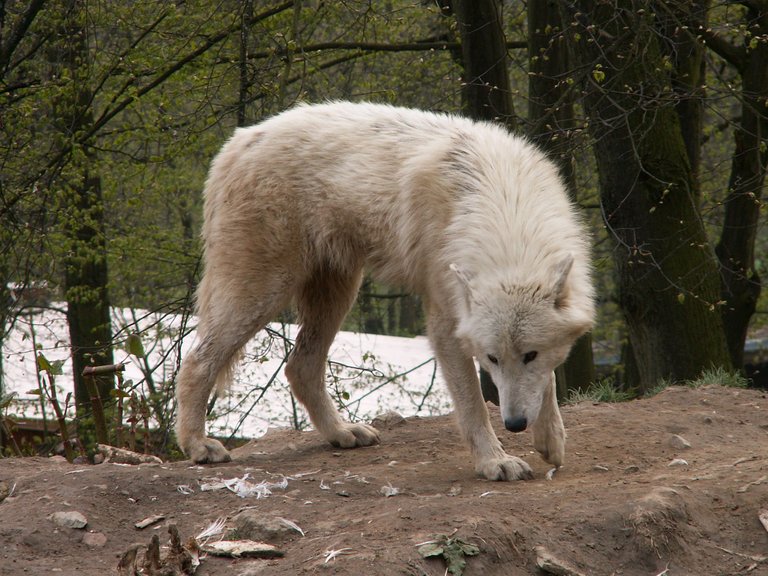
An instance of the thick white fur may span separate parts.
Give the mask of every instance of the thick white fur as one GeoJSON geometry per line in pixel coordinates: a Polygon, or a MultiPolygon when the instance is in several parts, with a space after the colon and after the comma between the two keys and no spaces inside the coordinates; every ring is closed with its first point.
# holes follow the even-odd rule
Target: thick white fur
{"type": "Polygon", "coordinates": [[[377,430],[365,425],[344,423],[324,387],[324,367],[328,348],[355,298],[365,266],[381,280],[421,294],[426,305],[429,335],[455,406],[459,427],[472,452],[478,473],[495,481],[530,477],[532,471],[523,460],[506,454],[492,429],[480,388],[473,356],[490,372],[499,390],[504,422],[522,418],[533,428],[535,448],[556,467],[563,461],[565,434],[555,398],[553,369],[564,361],[574,340],[590,328],[594,311],[587,237],[553,164],[534,146],[500,127],[458,117],[379,105],[340,102],[298,107],[250,128],[238,129],[213,162],[205,189],[204,227],[205,272],[198,291],[198,342],[183,364],[177,383],[178,410],[177,435],[181,448],[197,463],[229,460],[229,454],[218,441],[204,437],[205,406],[214,385],[224,386],[244,344],[282,309],[296,301],[302,326],[285,372],[295,394],[306,408],[316,429],[333,445],[349,447],[378,443],[377,430]],[[523,362],[529,352],[537,352],[535,360],[523,362]]]}

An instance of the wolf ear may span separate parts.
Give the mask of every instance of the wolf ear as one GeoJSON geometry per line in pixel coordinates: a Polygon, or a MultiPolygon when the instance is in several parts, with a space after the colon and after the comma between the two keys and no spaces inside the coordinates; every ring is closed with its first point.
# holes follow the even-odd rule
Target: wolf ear
{"type": "Polygon", "coordinates": [[[567,279],[572,267],[574,260],[572,254],[568,254],[554,269],[553,274],[556,279],[553,289],[553,293],[555,298],[555,306],[559,308],[564,306],[567,299],[568,294],[567,279]]]}
{"type": "Polygon", "coordinates": [[[468,304],[470,300],[472,292],[471,282],[471,278],[460,268],[455,264],[451,263],[449,267],[457,276],[464,290],[464,295],[468,304]]]}

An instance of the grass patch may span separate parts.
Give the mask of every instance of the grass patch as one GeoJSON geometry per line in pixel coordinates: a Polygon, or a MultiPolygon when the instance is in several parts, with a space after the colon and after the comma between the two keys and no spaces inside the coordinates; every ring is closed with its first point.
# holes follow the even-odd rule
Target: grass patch
{"type": "MultiPolygon", "coordinates": [[[[747,388],[749,384],[749,379],[739,372],[731,372],[720,367],[703,370],[701,375],[694,380],[676,381],[669,379],[662,379],[652,388],[646,391],[642,396],[646,398],[654,396],[671,386],[676,385],[685,386],[693,388],[714,385],[735,388],[747,388]]],[[[605,403],[613,403],[622,402],[634,399],[638,395],[632,391],[624,391],[617,388],[612,376],[593,383],[587,388],[583,390],[575,389],[570,390],[563,404],[574,404],[582,402],[605,403]]]]}
{"type": "Polygon", "coordinates": [[[574,404],[582,402],[609,403],[623,402],[631,399],[635,396],[629,392],[619,390],[616,388],[614,379],[610,377],[593,383],[585,390],[574,389],[569,391],[568,396],[565,401],[566,404],[574,404]]]}
{"type": "Polygon", "coordinates": [[[669,387],[677,384],[672,380],[664,378],[659,381],[654,387],[650,389],[645,392],[644,397],[651,397],[656,395],[660,393],[669,387]]]}
{"type": "Polygon", "coordinates": [[[699,378],[685,382],[685,385],[695,388],[710,385],[717,385],[736,388],[746,388],[750,381],[742,374],[738,372],[730,372],[720,367],[704,370],[699,378]]]}
{"type": "Polygon", "coordinates": [[[736,388],[744,388],[748,387],[749,379],[739,372],[730,372],[721,367],[717,367],[702,371],[701,375],[696,379],[677,382],[667,379],[663,379],[653,388],[647,391],[644,396],[649,397],[654,396],[672,385],[678,385],[696,388],[713,385],[736,388]]]}

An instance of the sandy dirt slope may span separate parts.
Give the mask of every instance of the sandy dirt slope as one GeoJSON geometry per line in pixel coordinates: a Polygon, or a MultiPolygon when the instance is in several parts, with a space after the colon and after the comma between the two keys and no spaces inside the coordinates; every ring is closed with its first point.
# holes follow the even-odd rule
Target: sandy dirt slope
{"type": "Polygon", "coordinates": [[[285,556],[274,559],[203,557],[196,573],[201,576],[274,574],[441,575],[447,571],[443,557],[424,559],[416,546],[444,535],[478,546],[479,554],[466,558],[465,575],[545,574],[536,567],[538,546],[575,575],[685,575],[768,574],[768,531],[759,520],[760,512],[768,513],[768,397],[761,391],[710,387],[698,389],[671,388],[652,398],[620,404],[580,404],[562,409],[569,436],[566,466],[550,480],[544,479],[549,467],[532,452],[530,433],[512,435],[503,430],[497,411],[493,410],[494,424],[508,452],[524,457],[534,468],[534,481],[496,484],[476,477],[467,450],[460,441],[450,417],[414,419],[382,428],[382,445],[348,451],[336,451],[311,432],[276,431],[235,451],[232,463],[202,467],[185,462],[134,466],[116,465],[78,466],[43,458],[0,459],[0,480],[14,491],[0,505],[0,576],[59,574],[83,576],[117,574],[120,557],[136,542],[146,547],[155,533],[164,547],[168,541],[168,524],[175,524],[184,542],[218,518],[226,518],[227,530],[236,527],[235,515],[246,509],[258,521],[267,521],[273,532],[253,535],[243,525],[235,535],[270,539],[285,556]],[[285,488],[273,487],[271,496],[242,498],[225,488],[202,492],[201,485],[245,476],[254,482],[288,480],[285,488]],[[78,511],[88,519],[85,529],[59,527],[49,516],[59,511],[78,511]],[[155,514],[165,518],[142,530],[133,524],[155,514]],[[303,535],[276,518],[288,519],[303,530],[303,535]]]}

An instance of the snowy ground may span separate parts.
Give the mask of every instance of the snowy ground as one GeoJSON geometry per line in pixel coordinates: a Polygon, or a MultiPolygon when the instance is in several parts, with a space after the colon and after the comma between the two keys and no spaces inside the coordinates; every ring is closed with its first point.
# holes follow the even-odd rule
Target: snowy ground
{"type": "MultiPolygon", "coordinates": [[[[387,409],[395,410],[406,416],[445,414],[450,408],[447,393],[436,367],[428,341],[425,337],[407,338],[346,332],[340,332],[332,346],[327,373],[328,386],[339,399],[346,417],[367,419],[387,409]]],[[[295,325],[272,324],[247,346],[244,360],[237,371],[230,395],[217,400],[208,429],[216,434],[255,437],[263,434],[268,427],[303,426],[308,424],[305,413],[294,405],[283,372],[283,361],[299,329],[295,325]]],[[[43,354],[50,363],[61,363],[62,373],[54,378],[61,405],[72,390],[72,372],[67,326],[63,312],[47,310],[20,317],[3,345],[4,394],[17,393],[8,410],[8,414],[40,418],[43,407],[38,393],[40,377],[36,368],[36,352],[43,354]]],[[[120,348],[115,348],[115,361],[126,363],[125,378],[128,387],[147,393],[151,384],[158,391],[168,390],[183,355],[192,346],[195,336],[192,318],[187,328],[182,317],[117,308],[114,312],[115,340],[127,348],[128,334],[139,334],[146,358],[139,358],[120,348]]],[[[50,403],[44,406],[47,417],[53,415],[50,403]]],[[[68,406],[68,416],[74,416],[74,407],[68,406]]]]}

